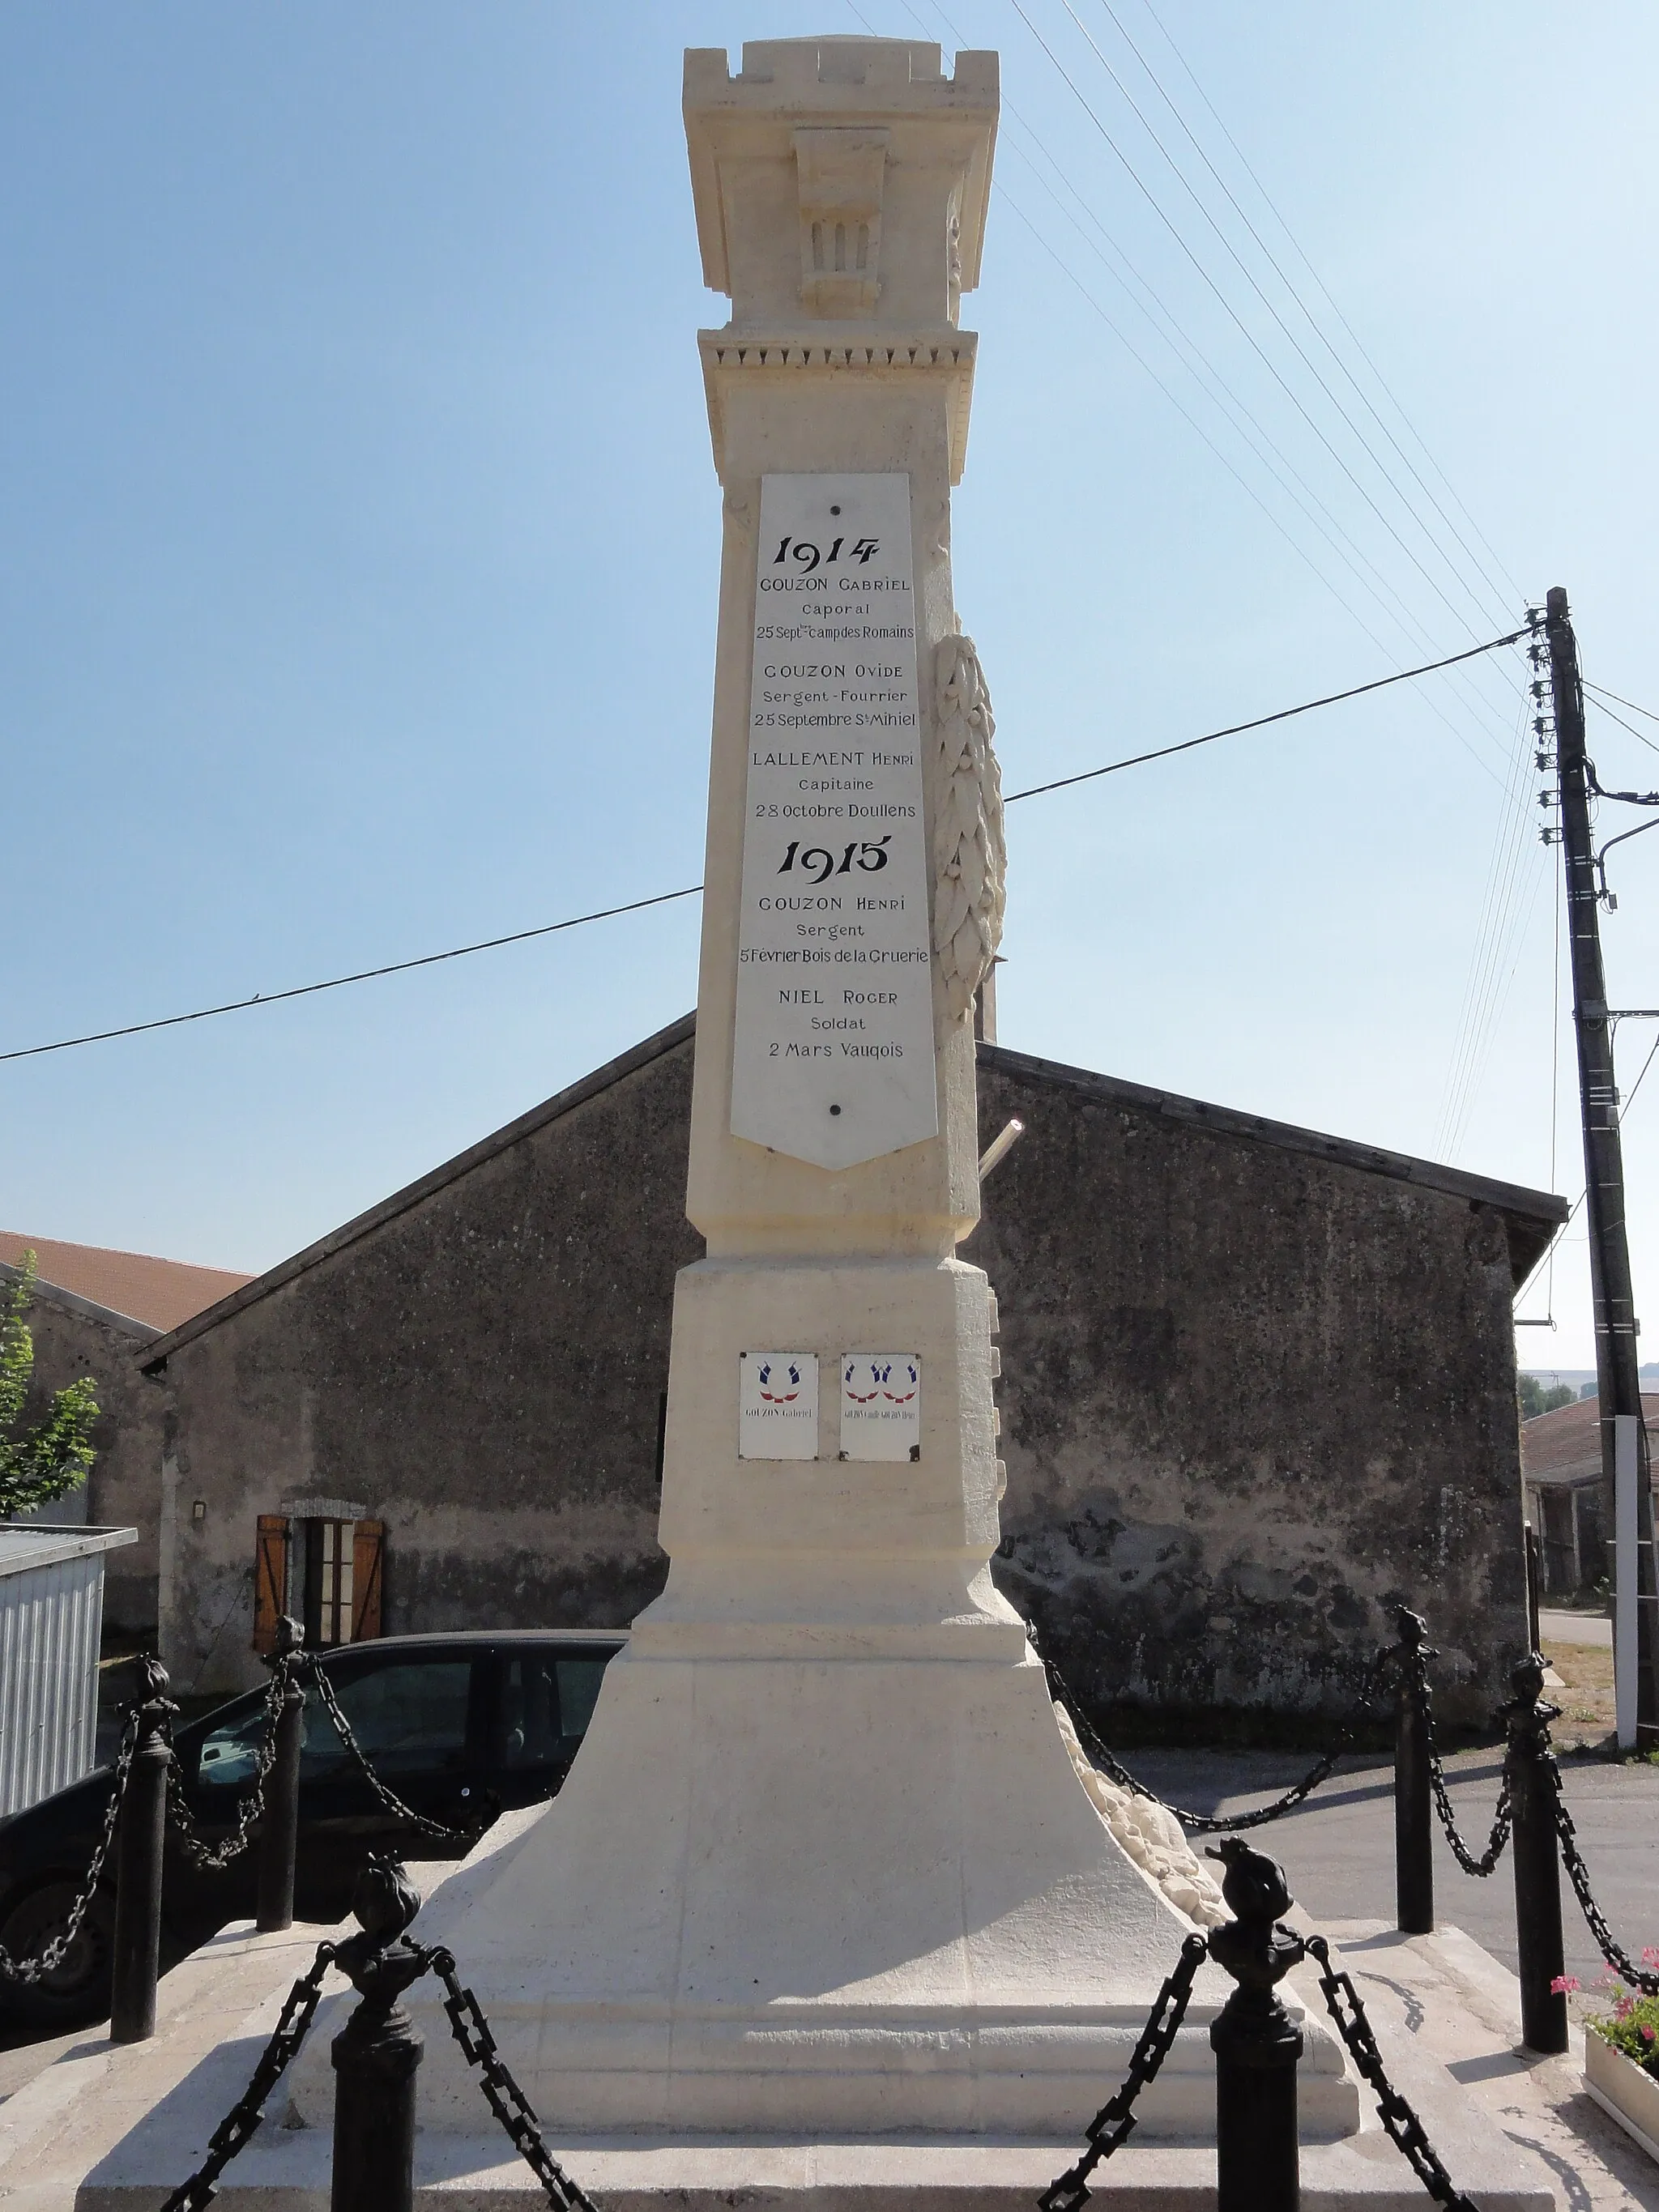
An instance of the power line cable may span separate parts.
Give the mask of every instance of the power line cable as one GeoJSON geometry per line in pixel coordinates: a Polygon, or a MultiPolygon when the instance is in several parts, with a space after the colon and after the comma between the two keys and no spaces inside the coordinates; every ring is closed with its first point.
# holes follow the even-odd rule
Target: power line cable
{"type": "MultiPolygon", "coordinates": [[[[187,1024],[227,1013],[267,1006],[435,964],[696,896],[704,887],[698,884],[485,940],[316,982],[101,1031],[0,1053],[0,1062],[12,1061],[187,1024]]],[[[1225,737],[1262,727],[1428,674],[1449,664],[1444,661],[1397,672],[1350,689],[1066,778],[1007,795],[1006,805],[1192,750],[1225,737]]],[[[1455,661],[1495,650],[1529,634],[1523,629],[1450,658],[1455,661]]]]}
{"type": "MultiPolygon", "coordinates": [[[[1407,603],[1364,551],[1330,507],[1296,468],[1255,413],[1230,385],[1104,227],[1035,132],[1030,132],[1036,144],[1107,245],[1152,303],[1151,308],[1139,300],[1064,205],[1023,147],[1011,140],[1010,150],[1029,167],[1038,183],[1135,307],[1258,459],[1267,472],[1390,621],[1395,621],[1418,649],[1434,652],[1433,639],[1412,614],[1407,603]],[[1287,482],[1275,460],[1295,483],[1287,482]],[[1159,326],[1158,316],[1170,326],[1167,331],[1159,326]]],[[[997,193],[1046,248],[1064,274],[1067,275],[1173,404],[1180,406],[1169,388],[1088,290],[1000,180],[997,193]]],[[[1386,650],[1382,641],[1349,603],[1338,593],[1339,602],[1379,648],[1386,650]]],[[[1465,702],[1475,710],[1478,726],[1486,732],[1486,704],[1477,693],[1470,693],[1465,702]]],[[[1212,441],[1211,449],[1247,490],[1250,487],[1212,441]]],[[[1181,409],[1184,417],[1201,437],[1205,434],[1189,413],[1181,409]]],[[[1303,550],[1279,525],[1282,533],[1299,553],[1303,550]]],[[[1468,744],[1454,725],[1448,722],[1460,743],[1468,744]]],[[[1276,520],[1259,499],[1255,502],[1276,520]]],[[[1501,748],[1507,762],[1507,744],[1501,748]]]]}
{"type": "Polygon", "coordinates": [[[1659,723],[1659,715],[1615,693],[1581,678],[1584,689],[1595,692],[1604,698],[1609,698],[1651,720],[1659,723]]]}
{"type": "Polygon", "coordinates": [[[1471,589],[1468,582],[1374,448],[1215,218],[1069,0],[1061,0],[1061,5],[1142,126],[1176,179],[1310,374],[1453,578],[1486,620],[1490,610],[1482,611],[1480,595],[1471,589]]]}
{"type": "MultiPolygon", "coordinates": [[[[1416,649],[1433,654],[1436,643],[1409,607],[1188,331],[1105,226],[1028,118],[1008,100],[1005,112],[1027,136],[1151,306],[1138,297],[1090,238],[1083,240],[1193,380],[1389,619],[1396,623],[1416,649]],[[1293,490],[1237,417],[1241,412],[1308,499],[1293,490]],[[1306,503],[1310,499],[1331,525],[1328,530],[1306,503]]],[[[1138,363],[1370,641],[1386,652],[1383,642],[1172,392],[1073,268],[998,179],[997,191],[1138,363]]],[[[1474,715],[1475,726],[1496,744],[1507,767],[1509,740],[1488,723],[1489,704],[1461,672],[1445,679],[1474,715]]],[[[1502,790],[1505,781],[1482,762],[1462,731],[1431,696],[1424,703],[1502,790]]],[[[1023,148],[1011,140],[1011,148],[1058,206],[1058,197],[1023,148]]],[[[937,0],[929,0],[933,12],[959,47],[968,43],[937,0]]],[[[901,1],[924,37],[933,36],[911,0],[901,1]]],[[[846,0],[850,14],[872,36],[873,27],[854,0],[846,0]]],[[[1083,235],[1075,217],[1062,205],[1060,213],[1083,235]]]]}
{"type": "Polygon", "coordinates": [[[1513,643],[1530,633],[1523,629],[1417,668],[1400,672],[1302,704],[1212,732],[1196,738],[1009,794],[1004,803],[1008,804],[1108,775],[1127,768],[1190,750],[1231,735],[1273,724],[1320,708],[1418,678],[1513,643]]]}
{"type": "Polygon", "coordinates": [[[1421,436],[1340,305],[1290,228],[1287,222],[1190,66],[1152,0],[1141,0],[1149,17],[1216,125],[1291,250],[1321,293],[1404,428],[1497,567],[1516,599],[1523,597],[1522,590],[1421,436]]]}
{"type": "Polygon", "coordinates": [[[149,1020],[50,1043],[0,1053],[0,1062],[14,1060],[186,1024],[259,1006],[266,1006],[434,964],[571,929],[586,924],[696,896],[703,887],[699,884],[505,935],[326,980],[203,1008],[191,1012],[149,1020]]]}
{"type": "MultiPolygon", "coordinates": [[[[1370,493],[1255,337],[1116,142],[1109,129],[1031,19],[1021,0],[1009,2],[1133,182],[1236,327],[1302,418],[1457,624],[1468,632],[1471,627],[1370,493]]],[[[1070,15],[1069,0],[1061,0],[1070,15]]]]}
{"type": "MultiPolygon", "coordinates": [[[[1314,333],[1372,419],[1486,585],[1494,591],[1501,605],[1516,588],[1498,581],[1470,545],[1398,440],[1322,325],[1211,158],[1139,46],[1109,0],[1100,0],[1100,4],[1117,28],[1146,76],[1234,210],[1314,333]]],[[[1281,228],[1285,228],[1282,217],[1279,218],[1281,228]]],[[[1301,255],[1304,265],[1308,265],[1305,254],[1301,255]]]]}

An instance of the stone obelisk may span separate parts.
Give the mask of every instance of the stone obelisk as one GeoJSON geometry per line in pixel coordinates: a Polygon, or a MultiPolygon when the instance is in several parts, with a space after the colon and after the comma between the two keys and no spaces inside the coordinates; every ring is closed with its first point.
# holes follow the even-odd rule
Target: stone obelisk
{"type": "MultiPolygon", "coordinates": [[[[674,2131],[1072,2130],[1097,2107],[1192,1923],[1117,1843],[1079,1781],[1019,1620],[994,1588],[988,1565],[999,1540],[994,1298],[983,1273],[955,1257],[978,1212],[973,994],[997,941],[1002,891],[1000,811],[985,686],[952,605],[949,501],[963,463],[976,341],[958,327],[958,296],[977,282],[997,118],[997,58],[903,40],[821,38],[747,45],[738,76],[718,51],[686,55],[684,110],[704,272],[732,317],[699,338],[725,520],[688,1210],[708,1249],[677,1283],[660,1531],[671,1574],[611,1669],[571,1778],[452,1938],[515,2073],[559,2127],[674,2131]]],[[[1207,2129],[1214,2095],[1203,2001],[1143,2110],[1149,2130],[1207,2129]]],[[[476,2126],[477,2100],[434,2021],[422,2094],[427,2125],[476,2126]]]]}

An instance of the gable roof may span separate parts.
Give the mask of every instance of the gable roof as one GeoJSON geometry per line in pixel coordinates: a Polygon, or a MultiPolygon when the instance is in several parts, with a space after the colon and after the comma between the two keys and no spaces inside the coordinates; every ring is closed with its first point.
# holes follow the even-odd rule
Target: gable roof
{"type": "Polygon", "coordinates": [[[148,1372],[161,1365],[173,1352],[394,1219],[432,1195],[689,1040],[695,1035],[695,1015],[686,1015],[301,1251],[184,1322],[147,1348],[141,1362],[148,1372]]]}
{"type": "Polygon", "coordinates": [[[1570,1210],[1564,1198],[1465,1171],[1204,1102],[981,1042],[978,1049],[982,1063],[1113,1104],[1210,1131],[1329,1161],[1339,1165],[1430,1189],[1499,1211],[1505,1218],[1512,1272],[1518,1286],[1543,1255],[1570,1210]]]}
{"type": "MultiPolygon", "coordinates": [[[[1200,1102],[980,1042],[979,1061],[989,1067],[1232,1136],[1311,1155],[1495,1207],[1504,1215],[1517,1282],[1534,1265],[1569,1211],[1565,1200],[1200,1102]]],[[[695,1037],[695,1012],[676,1021],[302,1250],[191,1316],[147,1347],[141,1360],[147,1371],[159,1368],[171,1353],[404,1213],[428,1198],[695,1037]]]]}
{"type": "Polygon", "coordinates": [[[40,1288],[58,1290],[119,1319],[135,1322],[147,1330],[172,1330],[252,1279],[246,1274],[130,1252],[93,1247],[0,1231],[0,1264],[16,1267],[27,1249],[35,1252],[40,1288]]]}
{"type": "MultiPolygon", "coordinates": [[[[1521,1425],[1522,1470],[1527,1480],[1546,1483],[1572,1484],[1602,1476],[1601,1410],[1598,1399],[1593,1395],[1530,1418],[1521,1425]]],[[[1659,1393],[1644,1392],[1641,1397],[1644,1425],[1650,1438],[1659,1436],[1659,1393]]]]}

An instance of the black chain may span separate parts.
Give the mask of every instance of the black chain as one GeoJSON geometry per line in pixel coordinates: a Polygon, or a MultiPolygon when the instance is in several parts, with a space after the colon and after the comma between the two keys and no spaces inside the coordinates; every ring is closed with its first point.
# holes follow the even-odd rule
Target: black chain
{"type": "Polygon", "coordinates": [[[265,1786],[276,1753],[276,1726],[292,1662],[291,1655],[284,1653],[274,1664],[265,1698],[265,1726],[252,1789],[240,1801],[236,1823],[222,1843],[216,1848],[203,1835],[185,1796],[176,1754],[170,1759],[166,1783],[167,1810],[181,1849],[192,1865],[203,1871],[222,1871],[251,1846],[252,1826],[264,1816],[265,1786]]]}
{"type": "Polygon", "coordinates": [[[128,1708],[115,1765],[114,1778],[100,1838],[89,1862],[86,1877],[62,1930],[33,1959],[17,1960],[0,1946],[0,1980],[31,1984],[39,1983],[59,1966],[77,1936],[99,1883],[113,1841],[137,1746],[141,1707],[136,1704],[128,1708]]]}
{"type": "Polygon", "coordinates": [[[1328,1941],[1321,1936],[1307,1937],[1305,1949],[1319,1962],[1321,1990],[1338,2031],[1359,2071],[1375,2094],[1384,2131],[1410,2163],[1429,2194],[1450,2212],[1479,2212],[1472,2199],[1456,2189],[1411,2105],[1389,2081],[1374,2034],[1360,1998],[1348,1973],[1332,1970],[1328,1941]]]}
{"type": "Polygon", "coordinates": [[[466,2063],[478,2070],[482,2091],[498,2122],[540,2183],[554,2212],[598,2212],[592,2202],[550,2153],[537,2116],[516,2080],[499,2056],[495,2039],[476,1996],[459,1981],[453,1954],[439,1946],[426,1953],[427,1963],[442,1982],[447,1993],[444,2008],[466,2063]]]}
{"type": "Polygon", "coordinates": [[[1039,2212],[1077,2212],[1090,2198],[1089,2179],[1097,2166],[1119,2149],[1138,2124],[1133,2107],[1140,2092],[1156,2076],[1176,2038],[1187,2009],[1196,1971],[1207,1955],[1208,1943],[1205,1936],[1194,1934],[1183,1940],[1180,1960],[1162,1988],[1132,2056],[1123,2083],[1085,2130],[1088,2147],[1079,2162],[1048,2185],[1037,2200],[1039,2212]]]}
{"type": "MultiPolygon", "coordinates": [[[[1416,1621],[1415,1641],[1408,1635],[1386,1657],[1399,1659],[1404,1672],[1407,1693],[1419,1707],[1424,1727],[1431,1792],[1436,1810],[1453,1854],[1466,1874],[1481,1879],[1491,1875],[1502,1858],[1512,1830],[1511,1785],[1507,1759],[1486,1850],[1476,1856],[1460,1832],[1448,1790],[1433,1712],[1427,1662],[1435,1655],[1422,1639],[1422,1622],[1416,1621]]],[[[1406,1613],[1407,1626],[1417,1618],[1406,1613]]]]}
{"type": "Polygon", "coordinates": [[[1546,1754],[1550,1774],[1554,1820],[1568,1875],[1591,1932],[1605,1960],[1634,1987],[1649,1996],[1659,1996],[1659,1973],[1636,1966],[1613,1936],[1591,1889],[1589,1871],[1577,1846],[1575,1825],[1562,1797],[1559,1771],[1553,1754],[1546,1754]]]}
{"type": "Polygon", "coordinates": [[[1054,1663],[1039,1651],[1053,1700],[1064,1706],[1084,1739],[1091,1759],[1112,1780],[1137,1796],[1165,1807],[1184,1827],[1203,1832],[1231,1832],[1259,1826],[1291,1811],[1328,1778],[1352,1741],[1350,1731],[1341,1730],[1337,1747],[1322,1755],[1305,1777],[1281,1796],[1267,1806],[1232,1816],[1206,1815],[1168,1804],[1124,1767],[1097,1730],[1070,1690],[1054,1663]]]}
{"type": "Polygon", "coordinates": [[[226,2166],[240,2152],[261,2124],[265,2100],[301,2046],[320,2002],[322,1980],[334,1956],[334,1946],[325,1942],[319,1944],[312,1969],[293,1984],[276,2026],[240,2100],[232,2107],[210,2140],[208,2154],[202,2166],[165,2201],[161,2212],[202,2212],[216,2193],[216,2179],[226,2166]]]}
{"type": "Polygon", "coordinates": [[[471,1847],[477,1843],[486,1822],[477,1827],[458,1828],[448,1826],[420,1815],[394,1794],[378,1777],[358,1743],[348,1721],[337,1699],[325,1668],[314,1664],[311,1671],[323,1706],[341,1741],[384,1808],[432,1838],[471,1847]]]}

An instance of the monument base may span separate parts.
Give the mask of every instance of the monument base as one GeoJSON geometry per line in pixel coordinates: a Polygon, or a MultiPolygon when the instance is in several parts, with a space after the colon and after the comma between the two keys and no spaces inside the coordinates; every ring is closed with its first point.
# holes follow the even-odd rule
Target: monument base
{"type": "MultiPolygon", "coordinates": [[[[659,1620],[611,1666],[588,1740],[560,1797],[466,1868],[421,1916],[421,1939],[447,1944],[485,2011],[504,2059],[548,2124],[568,2130],[863,2137],[884,2133],[1078,2139],[1128,2059],[1194,1924],[1119,1845],[1079,1783],[1039,1665],[987,1580],[984,1613],[930,1631],[982,1657],[811,1657],[813,1632],[776,1626],[753,1634],[775,1656],[678,1658],[674,1623],[659,1620]]],[[[1185,2027],[1139,2107],[1142,2139],[1200,2142],[1213,2136],[1215,2089],[1207,2028],[1233,1984],[1209,1966],[1201,1968],[1185,2027]]],[[[1359,2089],[1316,1996],[1291,1995],[1306,2036],[1300,2105],[1304,2140],[1332,2140],[1359,2128],[1359,2089]]],[[[427,2038],[420,2109],[427,2129],[473,2130],[479,2099],[429,1983],[407,2000],[427,2038]]],[[[292,2078],[294,2115],[324,2130],[334,2095],[326,2057],[333,1999],[292,2078]]]]}

